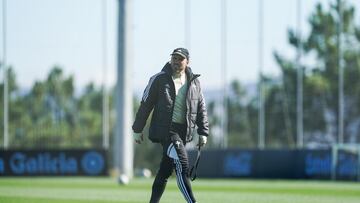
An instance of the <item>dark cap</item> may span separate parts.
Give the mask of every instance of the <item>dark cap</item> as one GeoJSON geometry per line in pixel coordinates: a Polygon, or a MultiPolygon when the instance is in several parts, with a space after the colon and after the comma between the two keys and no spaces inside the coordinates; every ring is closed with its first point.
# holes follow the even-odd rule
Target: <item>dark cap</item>
{"type": "Polygon", "coordinates": [[[174,50],[171,55],[175,55],[176,54],[181,56],[187,59],[189,59],[189,53],[187,49],[183,48],[178,48],[174,49],[174,50]]]}

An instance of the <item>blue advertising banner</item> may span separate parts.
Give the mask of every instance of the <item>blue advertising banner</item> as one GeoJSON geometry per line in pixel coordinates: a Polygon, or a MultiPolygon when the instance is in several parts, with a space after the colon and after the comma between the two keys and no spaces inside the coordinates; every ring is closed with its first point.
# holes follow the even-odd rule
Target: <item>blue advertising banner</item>
{"type": "Polygon", "coordinates": [[[107,175],[107,167],[106,150],[96,150],[90,149],[92,150],[12,150],[0,151],[0,176],[73,176],[77,175],[88,176],[98,176],[107,175]]]}
{"type": "MultiPolygon", "coordinates": [[[[332,169],[333,159],[331,150],[275,150],[253,150],[231,149],[225,150],[204,150],[202,153],[201,161],[198,167],[197,177],[218,178],[238,177],[249,178],[282,179],[331,179],[332,175],[332,169]]],[[[339,150],[335,171],[336,179],[345,180],[357,180],[358,173],[360,172],[359,167],[358,155],[350,152],[339,150]]],[[[189,157],[192,162],[196,155],[196,151],[189,151],[189,157]]]]}

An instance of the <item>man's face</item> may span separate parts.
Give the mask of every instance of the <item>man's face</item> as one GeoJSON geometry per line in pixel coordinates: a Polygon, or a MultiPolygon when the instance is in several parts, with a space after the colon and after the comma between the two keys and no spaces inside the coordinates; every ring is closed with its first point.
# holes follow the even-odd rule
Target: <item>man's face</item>
{"type": "Polygon", "coordinates": [[[179,73],[185,70],[188,63],[188,60],[185,58],[179,55],[175,54],[173,56],[172,54],[171,61],[171,66],[173,70],[174,73],[179,73]]]}

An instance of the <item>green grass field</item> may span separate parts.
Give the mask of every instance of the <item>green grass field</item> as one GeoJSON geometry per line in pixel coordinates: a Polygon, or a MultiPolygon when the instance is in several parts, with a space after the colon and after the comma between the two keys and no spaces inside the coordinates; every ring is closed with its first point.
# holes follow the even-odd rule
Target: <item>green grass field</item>
{"type": "MultiPolygon", "coordinates": [[[[254,180],[224,179],[218,180],[204,179],[200,179],[193,182],[193,186],[198,202],[203,203],[360,203],[360,183],[350,182],[312,181],[254,180]]],[[[102,202],[137,203],[147,203],[150,195],[152,179],[136,179],[126,186],[119,186],[114,179],[108,178],[87,178],[77,177],[55,178],[0,178],[0,203],[73,203],[83,203],[87,202],[98,203],[102,202]]],[[[185,202],[180,192],[177,187],[175,178],[171,178],[162,199],[161,203],[179,203],[185,202]]]]}

